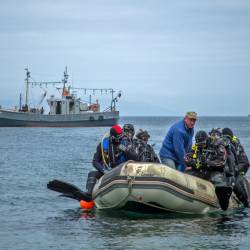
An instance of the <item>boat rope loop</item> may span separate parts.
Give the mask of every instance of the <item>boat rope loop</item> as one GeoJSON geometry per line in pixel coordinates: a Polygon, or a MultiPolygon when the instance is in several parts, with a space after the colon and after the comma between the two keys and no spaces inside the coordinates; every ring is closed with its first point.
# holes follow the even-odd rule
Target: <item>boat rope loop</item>
{"type": "Polygon", "coordinates": [[[128,183],[128,194],[118,202],[113,205],[104,207],[102,205],[101,209],[109,209],[118,208],[120,204],[121,204],[128,199],[129,196],[131,196],[132,190],[132,186],[134,181],[136,177],[137,176],[133,176],[133,177],[128,175],[127,177],[128,183]]]}

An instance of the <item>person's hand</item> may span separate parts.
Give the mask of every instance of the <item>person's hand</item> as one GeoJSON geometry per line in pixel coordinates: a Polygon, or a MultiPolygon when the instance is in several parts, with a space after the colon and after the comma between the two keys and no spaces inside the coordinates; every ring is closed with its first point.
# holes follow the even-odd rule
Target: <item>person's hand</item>
{"type": "Polygon", "coordinates": [[[190,161],[191,157],[188,155],[187,154],[184,158],[184,162],[187,163],[190,161]]]}
{"type": "Polygon", "coordinates": [[[190,162],[188,161],[193,160],[193,154],[191,153],[187,153],[184,157],[184,162],[190,162]]]}
{"type": "Polygon", "coordinates": [[[107,167],[104,167],[102,171],[104,175],[105,174],[107,173],[112,169],[110,168],[106,166],[107,167]]]}
{"type": "Polygon", "coordinates": [[[194,166],[196,162],[195,161],[191,156],[187,155],[186,155],[184,159],[185,164],[188,166],[194,166]]]}
{"type": "Polygon", "coordinates": [[[127,151],[127,147],[125,145],[121,144],[119,144],[118,149],[122,151],[122,152],[126,152],[127,151]]]}
{"type": "Polygon", "coordinates": [[[108,169],[104,169],[103,172],[103,174],[105,174],[109,172],[109,170],[108,169]]]}

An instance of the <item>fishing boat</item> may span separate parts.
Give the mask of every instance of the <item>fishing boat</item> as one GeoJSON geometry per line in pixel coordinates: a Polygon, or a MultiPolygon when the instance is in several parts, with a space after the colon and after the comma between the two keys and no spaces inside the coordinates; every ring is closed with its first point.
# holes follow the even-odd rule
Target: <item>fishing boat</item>
{"type": "MultiPolygon", "coordinates": [[[[96,209],[104,210],[119,209],[132,210],[138,212],[170,212],[186,214],[204,214],[212,212],[221,211],[220,205],[216,195],[214,185],[210,182],[194,176],[178,171],[163,164],[157,163],[151,163],[133,162],[129,161],[118,166],[107,173],[99,179],[94,188],[92,195],[96,209]]],[[[79,200],[91,201],[85,193],[73,185],[57,180],[53,180],[46,185],[50,189],[62,193],[64,196],[79,200]]],[[[232,193],[229,203],[228,209],[239,208],[239,203],[236,197],[232,193]]]]}
{"type": "MultiPolygon", "coordinates": [[[[17,127],[21,126],[26,127],[84,127],[107,126],[111,126],[118,123],[119,117],[119,111],[116,110],[116,103],[121,96],[121,91],[115,96],[116,91],[111,88],[74,88],[68,85],[68,78],[67,67],[65,68],[63,80],[58,82],[35,82],[30,80],[31,77],[28,69],[26,69],[26,75],[25,84],[26,88],[25,93],[25,104],[22,106],[22,97],[20,94],[20,101],[19,108],[11,109],[4,109],[0,107],[0,127],[17,127]],[[29,89],[31,85],[34,86],[53,85],[53,86],[61,84],[62,88],[56,87],[61,93],[61,97],[56,97],[52,94],[47,100],[49,111],[46,115],[43,107],[32,108],[29,104],[29,89]],[[100,92],[112,95],[111,96],[111,104],[101,111],[98,99],[94,104],[91,100],[91,94],[88,102],[83,102],[75,93],[71,93],[72,90],[80,90],[85,93],[90,91],[92,93],[100,92]]],[[[42,99],[39,103],[41,104],[46,96],[47,92],[45,91],[42,99]]]]}

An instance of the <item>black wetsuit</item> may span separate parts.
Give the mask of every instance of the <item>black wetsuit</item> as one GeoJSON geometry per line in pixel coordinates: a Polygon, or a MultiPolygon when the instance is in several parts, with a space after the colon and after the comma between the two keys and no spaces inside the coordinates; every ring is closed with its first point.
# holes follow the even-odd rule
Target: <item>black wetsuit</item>
{"type": "Polygon", "coordinates": [[[187,165],[192,167],[193,171],[188,171],[192,174],[203,179],[210,181],[214,184],[216,194],[218,198],[220,205],[223,210],[227,209],[230,197],[233,189],[232,184],[232,178],[227,175],[228,169],[232,169],[232,166],[228,166],[232,163],[228,156],[227,151],[224,145],[222,140],[217,140],[213,142],[208,140],[206,147],[202,148],[196,147],[192,153],[188,154],[185,158],[185,162],[187,165]]]}
{"type": "Polygon", "coordinates": [[[102,175],[111,169],[122,163],[126,161],[131,160],[137,161],[138,159],[137,155],[128,147],[123,151],[122,152],[119,148],[119,144],[122,142],[117,143],[113,143],[109,138],[108,141],[108,146],[106,149],[102,150],[102,145],[100,142],[98,145],[95,153],[93,157],[92,163],[94,167],[98,171],[92,171],[88,173],[88,177],[86,185],[87,192],[88,194],[92,194],[93,189],[96,182],[102,175]]]}
{"type": "Polygon", "coordinates": [[[159,159],[152,146],[146,142],[142,140],[138,139],[137,139],[135,140],[134,141],[134,145],[136,153],[137,156],[138,154],[138,161],[143,162],[151,162],[160,163],[159,159]]]}
{"type": "Polygon", "coordinates": [[[223,173],[227,160],[226,156],[227,156],[225,147],[224,147],[223,143],[218,142],[216,143],[210,143],[204,148],[200,148],[195,145],[194,144],[192,152],[187,154],[185,158],[185,161],[186,165],[192,167],[194,175],[199,176],[202,178],[209,180],[209,175],[213,172],[223,173]]]}
{"type": "Polygon", "coordinates": [[[226,136],[224,140],[228,142],[228,148],[230,149],[235,160],[234,173],[234,185],[233,190],[239,200],[243,203],[245,207],[250,207],[250,186],[248,181],[245,175],[249,167],[249,163],[248,158],[246,154],[242,145],[241,145],[239,140],[235,137],[232,139],[226,136]]]}
{"type": "Polygon", "coordinates": [[[236,155],[238,164],[239,172],[244,175],[245,175],[249,168],[249,161],[244,149],[239,140],[240,139],[238,139],[234,137],[236,139],[231,140],[231,142],[235,150],[236,155]]]}
{"type": "Polygon", "coordinates": [[[224,138],[218,140],[215,144],[211,144],[205,149],[196,149],[196,151],[191,154],[187,155],[186,159],[186,163],[188,166],[192,166],[193,169],[192,174],[196,176],[210,181],[216,186],[225,186],[231,187],[234,192],[239,200],[245,205],[243,206],[249,207],[250,203],[250,191],[249,184],[246,178],[239,174],[238,161],[236,155],[236,151],[232,144],[231,144],[224,138]],[[193,157],[194,153],[196,155],[195,160],[193,157]]]}

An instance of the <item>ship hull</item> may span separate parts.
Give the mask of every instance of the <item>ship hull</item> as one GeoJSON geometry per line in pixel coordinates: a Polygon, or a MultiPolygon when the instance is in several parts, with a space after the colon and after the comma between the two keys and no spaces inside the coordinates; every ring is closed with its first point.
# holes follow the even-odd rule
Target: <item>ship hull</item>
{"type": "Polygon", "coordinates": [[[98,127],[111,126],[118,123],[119,117],[119,111],[105,112],[84,113],[80,114],[58,115],[48,115],[19,112],[3,110],[0,110],[0,127],[98,127]]]}

